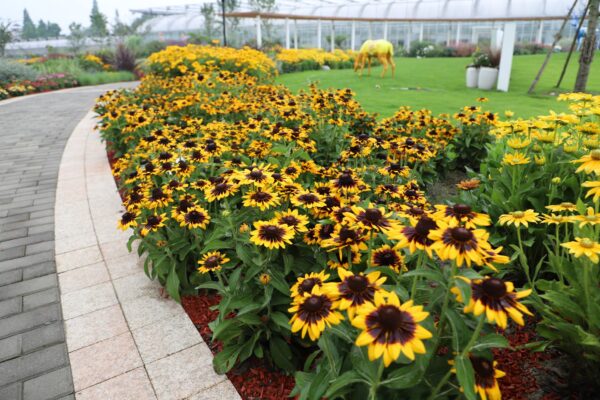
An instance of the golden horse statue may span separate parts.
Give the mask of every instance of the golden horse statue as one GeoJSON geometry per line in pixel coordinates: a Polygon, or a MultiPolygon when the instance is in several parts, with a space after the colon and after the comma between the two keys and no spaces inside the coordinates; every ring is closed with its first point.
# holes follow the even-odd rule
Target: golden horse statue
{"type": "Polygon", "coordinates": [[[393,60],[393,46],[389,41],[380,39],[382,40],[368,40],[363,43],[355,60],[354,67],[355,72],[360,69],[359,76],[361,76],[364,69],[365,60],[368,62],[368,76],[371,72],[371,60],[374,56],[383,64],[383,70],[381,76],[383,78],[390,64],[393,78],[395,74],[395,64],[393,60]]]}

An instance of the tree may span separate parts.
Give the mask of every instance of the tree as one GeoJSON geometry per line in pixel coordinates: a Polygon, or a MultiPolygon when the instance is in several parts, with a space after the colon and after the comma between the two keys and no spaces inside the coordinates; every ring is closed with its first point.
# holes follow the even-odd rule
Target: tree
{"type": "Polygon", "coordinates": [[[50,37],[59,37],[61,32],[61,28],[57,23],[53,23],[48,21],[47,24],[47,36],[50,37]]]}
{"type": "Polygon", "coordinates": [[[36,27],[31,18],[26,8],[23,11],[23,16],[22,31],[21,35],[23,39],[35,39],[37,36],[37,32],[36,27]]]}
{"type": "Polygon", "coordinates": [[[85,43],[85,38],[86,36],[85,31],[81,24],[73,22],[69,26],[70,33],[68,37],[71,49],[75,54],[79,53],[85,43]]]}
{"type": "Polygon", "coordinates": [[[579,62],[579,68],[576,79],[574,90],[576,92],[584,92],[586,89],[588,78],[596,47],[596,32],[598,25],[599,12],[600,4],[600,0],[589,0],[589,6],[588,22],[586,34],[582,44],[579,62]]]}
{"type": "Polygon", "coordinates": [[[46,23],[41,19],[40,19],[37,26],[36,31],[36,37],[39,38],[44,38],[48,37],[48,28],[46,23]]]}
{"type": "Polygon", "coordinates": [[[107,17],[99,11],[97,0],[93,0],[93,5],[90,17],[91,26],[90,27],[90,35],[94,37],[103,37],[108,36],[107,17]]]}
{"type": "Polygon", "coordinates": [[[7,44],[11,42],[14,38],[15,25],[9,21],[4,22],[0,21],[0,57],[3,57],[5,54],[5,49],[7,44]]]}
{"type": "Polygon", "coordinates": [[[124,37],[130,35],[134,33],[134,31],[131,26],[128,25],[124,23],[120,20],[120,18],[118,10],[115,10],[115,14],[114,23],[112,28],[112,32],[114,36],[120,37],[124,37]]]}
{"type": "Polygon", "coordinates": [[[204,18],[204,25],[205,35],[210,39],[212,39],[214,35],[215,10],[213,4],[205,3],[201,6],[200,11],[204,18]]]}

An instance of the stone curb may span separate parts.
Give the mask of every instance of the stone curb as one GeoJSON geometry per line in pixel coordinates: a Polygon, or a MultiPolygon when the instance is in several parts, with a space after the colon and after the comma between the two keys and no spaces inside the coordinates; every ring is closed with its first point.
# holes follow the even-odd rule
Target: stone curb
{"type": "Polygon", "coordinates": [[[212,366],[212,354],[181,306],[173,300],[161,297],[159,284],[145,276],[142,261],[135,252],[129,253],[125,247],[130,233],[118,231],[116,224],[122,211],[121,203],[100,136],[95,129],[94,113],[90,111],[74,130],[66,145],[61,161],[56,194],[55,217],[56,262],[68,349],[74,385],[77,399],[157,400],[200,399],[238,400],[240,396],[225,375],[217,375],[212,366]]]}

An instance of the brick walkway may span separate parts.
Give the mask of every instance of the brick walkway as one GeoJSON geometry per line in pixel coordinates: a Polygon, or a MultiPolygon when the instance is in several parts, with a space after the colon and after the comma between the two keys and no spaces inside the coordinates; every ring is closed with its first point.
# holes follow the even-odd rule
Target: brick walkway
{"type": "Polygon", "coordinates": [[[54,255],[54,207],[58,169],[65,144],[74,128],[92,106],[96,97],[105,91],[118,86],[131,86],[131,83],[84,88],[21,99],[0,105],[0,400],[30,400],[73,399],[73,386],[64,334],[54,255]]]}

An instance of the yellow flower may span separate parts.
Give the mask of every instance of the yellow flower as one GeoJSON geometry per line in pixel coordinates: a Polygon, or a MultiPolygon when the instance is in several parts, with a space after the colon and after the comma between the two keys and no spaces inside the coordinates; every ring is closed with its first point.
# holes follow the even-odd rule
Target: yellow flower
{"type": "Polygon", "coordinates": [[[505,165],[524,165],[530,163],[531,160],[523,154],[519,152],[514,152],[516,153],[509,153],[504,156],[502,162],[505,165]]]}
{"type": "Polygon", "coordinates": [[[514,137],[506,141],[508,146],[512,148],[517,150],[522,149],[526,147],[530,144],[531,144],[531,140],[526,138],[514,137]]]}
{"type": "Polygon", "coordinates": [[[600,243],[594,241],[588,238],[584,238],[576,237],[574,241],[569,242],[561,244],[561,245],[569,250],[569,253],[573,254],[577,259],[583,255],[590,259],[593,263],[598,263],[600,259],[599,257],[600,253],[600,243]]]}
{"type": "Polygon", "coordinates": [[[426,349],[422,340],[431,338],[432,334],[418,323],[428,318],[429,313],[423,310],[423,306],[414,306],[412,300],[401,304],[397,295],[393,292],[386,293],[377,291],[374,296],[374,303],[367,302],[357,309],[357,315],[352,321],[352,325],[363,331],[356,338],[356,346],[368,346],[368,355],[371,362],[383,356],[384,365],[388,366],[402,354],[411,360],[415,360],[415,354],[426,354],[426,349]]]}
{"type": "Polygon", "coordinates": [[[550,205],[546,206],[546,208],[553,212],[568,211],[576,211],[578,207],[574,204],[569,202],[563,202],[563,203],[556,205],[550,205]]]}
{"type": "Polygon", "coordinates": [[[581,157],[580,159],[572,161],[574,163],[581,163],[581,164],[576,171],[577,173],[583,171],[588,174],[595,173],[596,175],[600,175],[600,149],[595,149],[590,152],[590,154],[581,157]]]}
{"type": "Polygon", "coordinates": [[[582,184],[583,187],[591,188],[586,194],[586,198],[592,196],[593,196],[593,201],[595,202],[599,200],[600,198],[600,181],[587,181],[582,184]]]}
{"type": "Polygon", "coordinates": [[[268,285],[271,280],[271,279],[270,275],[266,273],[262,273],[259,277],[259,281],[264,285],[268,285]]]}
{"type": "Polygon", "coordinates": [[[588,207],[586,211],[586,215],[580,215],[571,217],[573,221],[575,221],[579,222],[579,226],[582,227],[588,224],[595,226],[596,224],[600,224],[600,214],[596,213],[595,214],[594,208],[590,207],[588,207]]]}
{"type": "Polygon", "coordinates": [[[534,223],[539,222],[538,213],[530,209],[523,211],[515,211],[508,214],[504,214],[500,215],[499,220],[500,225],[509,225],[514,224],[514,226],[518,228],[521,224],[528,228],[528,223],[534,223]]]}

